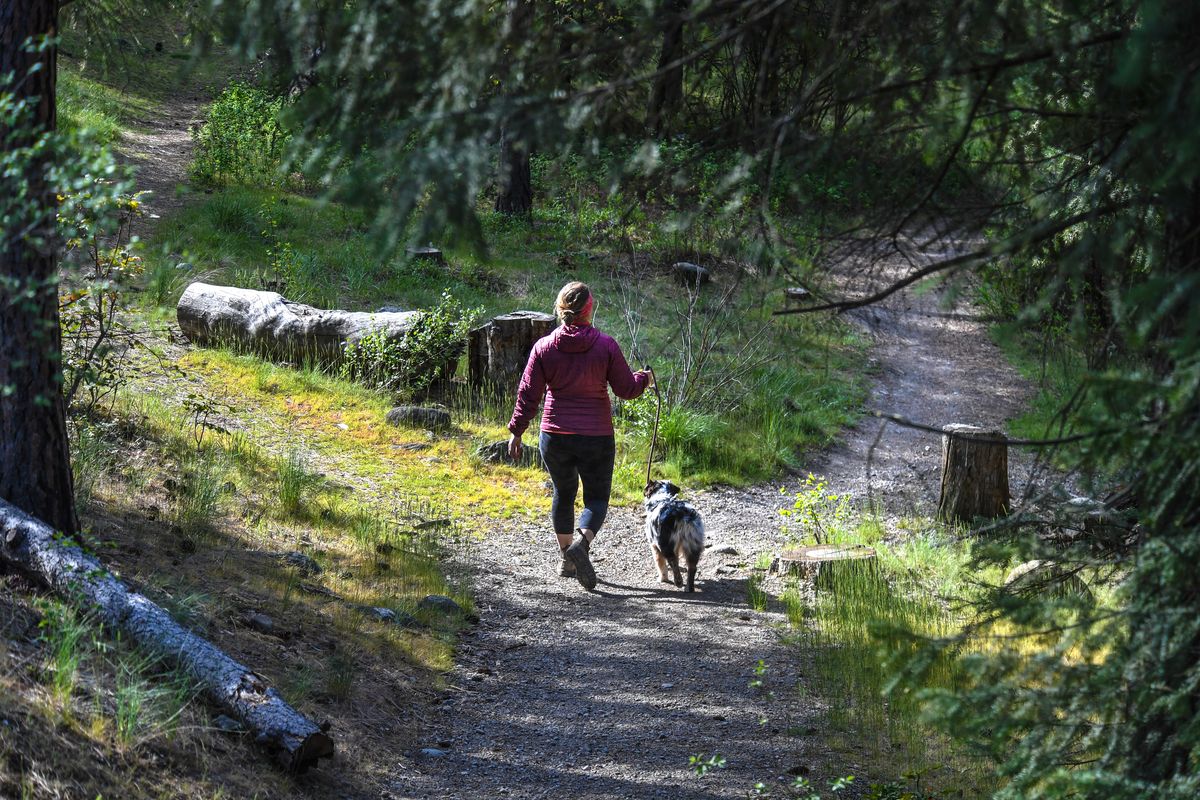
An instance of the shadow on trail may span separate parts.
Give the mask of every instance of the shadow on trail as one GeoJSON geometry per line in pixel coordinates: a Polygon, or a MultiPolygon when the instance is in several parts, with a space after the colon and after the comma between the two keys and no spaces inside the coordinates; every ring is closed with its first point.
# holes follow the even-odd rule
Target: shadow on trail
{"type": "Polygon", "coordinates": [[[771,781],[790,752],[800,748],[812,707],[795,703],[796,666],[781,655],[776,634],[746,607],[746,578],[706,576],[693,594],[659,582],[649,568],[636,531],[612,535],[598,567],[602,577],[597,592],[585,592],[574,580],[555,577],[551,552],[530,552],[528,542],[490,540],[486,564],[479,567],[476,601],[482,622],[463,638],[451,688],[429,722],[429,743],[446,742],[444,755],[413,759],[412,770],[398,773],[394,791],[398,797],[511,798],[679,798],[699,800],[744,797],[759,780],[771,781]],[[727,766],[698,778],[689,765],[689,757],[723,755],[727,766]],[[755,664],[761,657],[773,664],[764,686],[752,686],[755,664]]]}

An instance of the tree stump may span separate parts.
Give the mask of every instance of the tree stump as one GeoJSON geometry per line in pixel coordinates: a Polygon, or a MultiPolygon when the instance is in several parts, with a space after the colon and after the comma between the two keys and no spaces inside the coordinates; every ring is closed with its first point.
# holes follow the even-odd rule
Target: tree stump
{"type": "Polygon", "coordinates": [[[514,397],[534,343],[555,328],[555,319],[552,315],[533,311],[517,311],[496,317],[470,332],[468,339],[468,371],[470,384],[475,387],[488,387],[507,397],[514,397]]]}
{"type": "Polygon", "coordinates": [[[879,569],[875,549],[864,545],[830,545],[804,546],[782,552],[779,557],[780,573],[794,575],[811,582],[817,591],[834,591],[839,583],[854,578],[877,578],[879,569]]]}
{"type": "Polygon", "coordinates": [[[943,427],[943,470],[938,511],[938,517],[951,522],[968,522],[975,518],[994,518],[1008,514],[1010,507],[1006,437],[1002,431],[961,424],[950,424],[943,427]]]}

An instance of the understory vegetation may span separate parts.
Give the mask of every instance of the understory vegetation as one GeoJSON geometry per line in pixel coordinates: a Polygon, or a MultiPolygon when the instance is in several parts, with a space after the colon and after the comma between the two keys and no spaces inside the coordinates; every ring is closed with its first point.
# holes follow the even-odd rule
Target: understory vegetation
{"type": "MultiPolygon", "coordinates": [[[[45,430],[70,439],[1,451],[60,455],[3,466],[3,478],[58,469],[63,487],[61,528],[135,587],[267,677],[300,711],[335,725],[346,759],[302,788],[291,775],[262,781],[249,738],[213,719],[189,680],[141,654],[65,598],[49,600],[27,576],[5,575],[0,603],[0,793],[18,796],[268,796],[374,793],[420,721],[403,711],[438,695],[473,606],[459,551],[489,526],[543,515],[547,490],[540,470],[486,460],[481,447],[503,441],[513,398],[468,388],[466,364],[438,373],[475,324],[514,309],[548,310],[564,282],[586,280],[598,300],[597,325],[620,340],[632,366],[655,368],[663,407],[653,452],[657,396],[617,403],[616,502],[639,499],[646,465],[689,488],[796,480],[808,456],[854,421],[866,397],[868,338],[841,316],[910,288],[970,294],[1005,354],[1039,390],[1009,430],[1056,470],[999,521],[891,515],[808,476],[781,522],[790,544],[874,547],[874,556],[817,576],[772,575],[770,558],[746,581],[749,607],[785,611],[792,651],[826,717],[834,758],[864,765],[871,799],[970,796],[1183,800],[1200,790],[1199,603],[1192,566],[1200,556],[1200,236],[1198,10],[1150,0],[910,4],[890,2],[426,3],[420,7],[303,0],[144,5],[123,0],[63,5],[63,27],[3,36],[6,69],[0,72],[2,331],[38,350],[0,358],[0,413],[29,416],[0,426],[1,444],[45,430]],[[271,361],[230,348],[191,348],[172,328],[175,303],[193,280],[271,291],[319,308],[427,310],[426,322],[400,344],[367,336],[334,368],[271,361]],[[184,185],[157,219],[135,183],[160,165],[145,129],[170,125],[193,147],[184,185]],[[437,433],[386,421],[399,402],[438,404],[453,421],[437,433]],[[41,385],[21,371],[50,362],[41,385]]],[[[725,766],[716,753],[692,759],[698,777],[725,766]]],[[[820,797],[800,775],[787,796],[820,797]]],[[[851,791],[836,765],[832,793],[851,791]]]]}

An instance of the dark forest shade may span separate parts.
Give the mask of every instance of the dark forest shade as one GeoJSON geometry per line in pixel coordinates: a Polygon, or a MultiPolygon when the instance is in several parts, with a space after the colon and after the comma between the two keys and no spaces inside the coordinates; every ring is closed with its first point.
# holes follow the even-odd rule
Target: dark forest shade
{"type": "MultiPolygon", "coordinates": [[[[64,405],[61,389],[60,339],[55,248],[55,201],[45,178],[46,156],[31,158],[20,180],[26,183],[33,206],[24,212],[33,235],[5,231],[0,242],[0,475],[0,496],[66,534],[76,533],[78,525],[74,504],[64,405]]],[[[56,49],[49,46],[40,52],[23,44],[57,35],[57,2],[19,0],[0,4],[0,75],[15,74],[18,97],[32,101],[32,131],[0,131],[8,147],[29,144],[38,133],[56,130],[56,49]]],[[[1,189],[11,196],[17,195],[7,183],[1,189]]]]}

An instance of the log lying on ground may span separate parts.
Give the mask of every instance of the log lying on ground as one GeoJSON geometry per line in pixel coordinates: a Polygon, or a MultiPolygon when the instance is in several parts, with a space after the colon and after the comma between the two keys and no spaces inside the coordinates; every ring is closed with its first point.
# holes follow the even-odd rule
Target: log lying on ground
{"type": "Polygon", "coordinates": [[[970,425],[950,424],[943,427],[943,471],[938,510],[938,517],[953,522],[968,522],[977,517],[994,518],[1006,515],[1010,509],[1006,436],[1003,431],[986,429],[970,425]]]}
{"type": "Polygon", "coordinates": [[[390,339],[401,340],[423,315],[420,311],[370,313],[319,309],[287,300],[278,293],[207,284],[198,282],[189,285],[180,298],[177,307],[177,320],[182,331],[190,340],[203,345],[230,345],[250,350],[267,358],[297,361],[312,360],[321,365],[336,365],[342,360],[344,344],[357,342],[366,334],[381,331],[390,339]]]}
{"type": "Polygon", "coordinates": [[[533,344],[555,328],[556,321],[552,315],[533,311],[518,311],[496,317],[470,332],[468,343],[469,380],[472,386],[479,387],[490,386],[508,399],[515,395],[533,344]]]}
{"type": "Polygon", "coordinates": [[[207,640],[179,626],[166,611],[142,595],[131,591],[102,567],[101,562],[56,535],[50,527],[0,499],[0,559],[71,600],[92,607],[101,623],[121,631],[144,650],[182,669],[202,686],[206,695],[226,713],[235,717],[289,770],[299,772],[334,753],[333,741],[320,727],[290,707],[263,678],[237,662],[207,640]]]}

